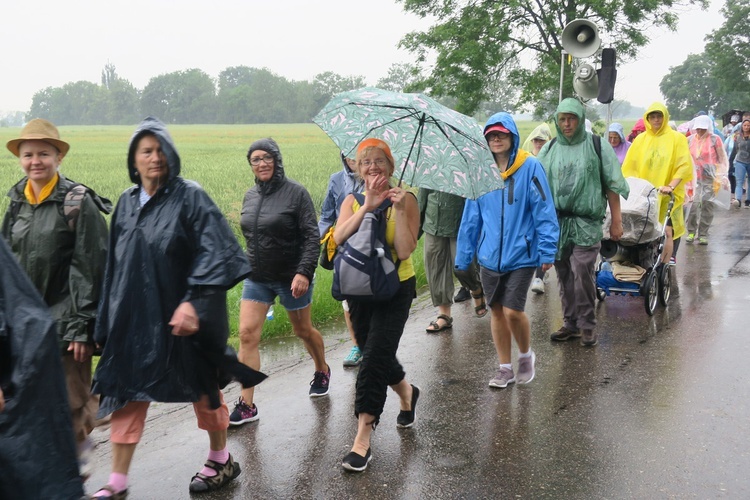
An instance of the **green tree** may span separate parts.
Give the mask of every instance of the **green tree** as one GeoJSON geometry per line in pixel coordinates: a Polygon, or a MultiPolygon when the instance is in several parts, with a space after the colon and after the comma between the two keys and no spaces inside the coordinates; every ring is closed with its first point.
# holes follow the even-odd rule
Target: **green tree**
{"type": "MultiPolygon", "coordinates": [[[[429,74],[422,82],[422,87],[435,96],[453,95],[458,99],[458,110],[467,114],[473,113],[483,101],[495,101],[491,91],[502,87],[519,90],[513,101],[515,109],[531,103],[538,117],[548,115],[557,103],[562,45],[560,36],[566,24],[577,18],[586,18],[597,25],[608,46],[615,49],[620,63],[636,58],[639,49],[647,44],[646,31],[663,26],[674,31],[678,20],[676,7],[703,3],[698,0],[584,0],[577,2],[566,0],[473,0],[402,0],[405,11],[424,17],[431,16],[437,21],[428,30],[408,33],[399,44],[415,54],[420,65],[435,58],[429,74]]],[[[572,78],[567,78],[563,94],[572,95],[572,78]]]]}
{"type": "Polygon", "coordinates": [[[686,120],[692,118],[699,110],[716,110],[719,103],[719,86],[713,75],[713,61],[704,54],[690,54],[683,63],[675,67],[670,67],[669,71],[662,79],[659,87],[662,94],[665,98],[665,103],[672,117],[679,120],[686,120]]]}
{"type": "Polygon", "coordinates": [[[219,76],[218,111],[218,120],[222,123],[290,123],[296,121],[308,121],[309,117],[302,118],[299,114],[297,89],[293,83],[265,68],[261,69],[242,66],[226,68],[219,76]]]}
{"type": "Polygon", "coordinates": [[[190,69],[183,71],[178,71],[153,77],[144,88],[141,99],[141,110],[143,114],[156,116],[167,123],[214,123],[216,118],[216,91],[213,79],[200,69],[190,69]]]}
{"type": "Polygon", "coordinates": [[[409,92],[419,90],[418,82],[422,79],[419,67],[413,64],[407,63],[393,63],[390,67],[386,76],[378,80],[376,87],[386,90],[396,92],[409,92]]]}
{"type": "Polygon", "coordinates": [[[314,76],[313,81],[313,88],[316,105],[318,110],[322,109],[331,99],[335,94],[367,86],[363,76],[343,76],[333,72],[328,71],[314,76]]]}
{"type": "Polygon", "coordinates": [[[718,87],[716,91],[720,96],[718,114],[733,108],[750,109],[750,4],[733,0],[727,0],[721,11],[725,18],[724,24],[718,29],[708,35],[705,53],[713,62],[712,73],[718,87]]]}

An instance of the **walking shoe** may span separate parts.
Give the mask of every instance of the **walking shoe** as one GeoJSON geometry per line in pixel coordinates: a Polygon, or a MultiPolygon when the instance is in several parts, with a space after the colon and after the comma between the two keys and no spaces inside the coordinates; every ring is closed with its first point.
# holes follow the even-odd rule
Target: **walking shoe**
{"type": "Polygon", "coordinates": [[[257,406],[253,403],[252,407],[246,404],[245,400],[240,396],[229,418],[229,424],[237,426],[245,423],[257,421],[259,418],[259,414],[257,406]]]}
{"type": "Polygon", "coordinates": [[[688,243],[692,243],[695,239],[695,234],[693,233],[689,233],[686,239],[687,244],[688,243]]]}
{"type": "Polygon", "coordinates": [[[580,330],[571,330],[563,326],[557,331],[552,333],[550,337],[552,341],[565,341],[580,337],[581,335],[580,330]]]}
{"type": "Polygon", "coordinates": [[[516,377],[516,383],[520,384],[524,384],[528,383],[532,381],[535,375],[535,354],[532,349],[530,357],[519,358],[518,363],[518,373],[516,377]]]}
{"type": "Polygon", "coordinates": [[[510,368],[504,367],[500,367],[493,378],[489,382],[489,387],[498,388],[506,388],[508,384],[513,383],[516,381],[513,370],[510,368]]]}
{"type": "Polygon", "coordinates": [[[739,208],[741,207],[741,201],[737,199],[733,199],[731,202],[732,207],[739,208]]]}
{"type": "Polygon", "coordinates": [[[745,200],[744,208],[750,208],[750,200],[745,200]]]}
{"type": "Polygon", "coordinates": [[[352,451],[343,458],[342,465],[343,468],[349,471],[356,472],[360,472],[364,471],[367,467],[369,463],[372,458],[371,450],[369,447],[364,457],[352,451]]]}
{"type": "Polygon", "coordinates": [[[583,329],[582,332],[581,345],[586,346],[595,346],[598,341],[598,337],[596,333],[591,329],[583,329]]]}
{"type": "Polygon", "coordinates": [[[329,365],[327,372],[319,371],[314,372],[314,377],[310,384],[311,386],[309,393],[309,397],[318,397],[327,395],[329,391],[330,374],[331,374],[329,365]]]}
{"type": "Polygon", "coordinates": [[[469,290],[464,287],[460,287],[460,288],[454,298],[454,302],[456,303],[463,302],[469,299],[470,298],[470,294],[469,290]]]}
{"type": "Polygon", "coordinates": [[[343,367],[353,367],[357,366],[361,363],[362,357],[361,349],[357,346],[353,346],[351,350],[347,356],[343,361],[343,367]]]}
{"type": "Polygon", "coordinates": [[[402,428],[407,428],[412,427],[415,421],[415,409],[420,393],[420,389],[412,384],[412,394],[410,406],[410,410],[401,410],[397,418],[397,427],[402,428]]]}
{"type": "Polygon", "coordinates": [[[708,245],[708,238],[706,237],[700,237],[698,240],[699,245],[708,245]]]}
{"type": "Polygon", "coordinates": [[[531,287],[532,292],[536,293],[537,294],[541,294],[545,293],[545,288],[543,280],[537,277],[533,279],[531,287]]]}
{"type": "Polygon", "coordinates": [[[669,261],[669,265],[674,266],[676,265],[676,259],[675,257],[671,257],[669,261]]]}

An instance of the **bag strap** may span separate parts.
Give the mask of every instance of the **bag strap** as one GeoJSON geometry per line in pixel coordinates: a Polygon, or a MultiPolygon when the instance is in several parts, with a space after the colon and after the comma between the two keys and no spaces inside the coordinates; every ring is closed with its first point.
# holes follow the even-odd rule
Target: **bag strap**
{"type": "Polygon", "coordinates": [[[81,206],[87,189],[84,185],[76,183],[70,187],[65,196],[63,206],[63,219],[68,226],[72,231],[76,230],[77,221],[80,214],[81,206]]]}

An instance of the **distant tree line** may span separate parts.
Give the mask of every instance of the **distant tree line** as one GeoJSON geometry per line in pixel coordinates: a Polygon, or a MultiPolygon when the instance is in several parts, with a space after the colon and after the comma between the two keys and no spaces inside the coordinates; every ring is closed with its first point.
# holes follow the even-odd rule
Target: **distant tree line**
{"type": "Polygon", "coordinates": [[[717,117],[732,109],[750,110],[750,28],[750,3],[727,0],[721,12],[726,20],[721,27],[707,35],[704,50],[701,54],[689,54],[682,64],[671,68],[660,84],[660,89],[665,98],[671,115],[678,119],[690,119],[700,110],[713,111],[717,117]]]}
{"type": "MultiPolygon", "coordinates": [[[[136,88],[127,80],[119,76],[113,64],[107,64],[102,71],[100,84],[85,81],[71,82],[59,87],[49,87],[34,93],[30,110],[25,115],[26,120],[33,118],[45,118],[59,125],[101,125],[134,124],[147,115],[157,116],[165,122],[178,124],[199,123],[243,124],[248,123],[293,123],[308,122],[337,93],[367,86],[363,76],[343,76],[330,71],[316,75],[312,81],[291,81],[268,70],[244,66],[227,67],[215,79],[199,69],[189,69],[160,75],[152,78],[142,90],[136,88]]],[[[393,64],[389,70],[388,75],[377,82],[376,86],[395,91],[403,91],[413,78],[415,68],[406,64],[393,64]]],[[[17,117],[8,117],[8,122],[17,117]]]]}

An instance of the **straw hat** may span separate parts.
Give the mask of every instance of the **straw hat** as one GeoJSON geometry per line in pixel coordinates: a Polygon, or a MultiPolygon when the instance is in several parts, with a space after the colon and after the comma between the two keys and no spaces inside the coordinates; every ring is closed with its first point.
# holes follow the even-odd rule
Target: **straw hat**
{"type": "Polygon", "coordinates": [[[66,155],[71,145],[59,139],[59,133],[55,125],[48,121],[43,119],[33,119],[27,123],[22,130],[19,138],[8,141],[6,145],[9,151],[18,157],[20,144],[26,140],[42,140],[52,145],[58,149],[63,158],[66,155]]]}

